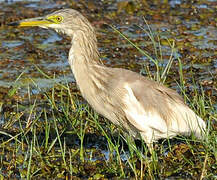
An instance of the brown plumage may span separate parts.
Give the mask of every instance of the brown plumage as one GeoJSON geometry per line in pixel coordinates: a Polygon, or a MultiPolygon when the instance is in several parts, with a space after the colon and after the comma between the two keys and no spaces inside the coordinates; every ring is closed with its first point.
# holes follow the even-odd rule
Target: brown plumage
{"type": "Polygon", "coordinates": [[[43,17],[24,20],[12,25],[27,26],[39,26],[45,28],[52,28],[59,32],[63,32],[72,38],[71,42],[72,46],[69,52],[69,63],[72,69],[75,78],[82,95],[95,110],[115,124],[122,127],[134,137],[136,138],[141,136],[148,145],[161,138],[170,138],[177,135],[189,135],[193,133],[199,138],[203,137],[206,126],[203,120],[194,113],[183,101],[176,91],[175,91],[146,78],[137,73],[128,70],[117,68],[110,68],[103,65],[100,61],[95,33],[94,29],[86,18],[77,11],[72,9],[62,9],[44,17],[43,17]]]}

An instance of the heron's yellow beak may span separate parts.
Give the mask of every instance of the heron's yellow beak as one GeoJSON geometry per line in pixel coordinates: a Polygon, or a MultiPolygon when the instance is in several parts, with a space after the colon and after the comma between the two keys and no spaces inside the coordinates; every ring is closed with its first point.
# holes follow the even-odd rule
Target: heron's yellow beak
{"type": "Polygon", "coordinates": [[[13,22],[8,24],[10,26],[25,27],[30,27],[34,26],[47,27],[51,24],[55,23],[54,22],[48,19],[46,19],[42,17],[36,17],[38,18],[34,18],[22,20],[17,22],[13,22]]]}

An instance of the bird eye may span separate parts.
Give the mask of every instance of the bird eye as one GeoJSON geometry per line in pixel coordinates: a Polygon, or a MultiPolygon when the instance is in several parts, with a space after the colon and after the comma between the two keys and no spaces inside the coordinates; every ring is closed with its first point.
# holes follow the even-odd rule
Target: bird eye
{"type": "Polygon", "coordinates": [[[56,18],[57,22],[61,22],[62,21],[62,17],[61,16],[57,16],[56,18]]]}

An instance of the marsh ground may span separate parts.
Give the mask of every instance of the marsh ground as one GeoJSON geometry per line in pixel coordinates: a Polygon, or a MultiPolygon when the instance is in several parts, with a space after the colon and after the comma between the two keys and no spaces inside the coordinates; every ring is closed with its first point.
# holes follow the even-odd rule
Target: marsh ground
{"type": "Polygon", "coordinates": [[[0,175],[2,179],[18,179],[22,178],[33,179],[108,179],[112,178],[159,179],[217,179],[217,174],[217,72],[217,2],[209,0],[195,1],[164,0],[146,1],[117,1],[113,0],[95,1],[76,0],[60,1],[20,1],[0,1],[0,141],[0,175]],[[154,79],[159,79],[168,63],[172,62],[169,72],[165,75],[164,84],[178,91],[191,108],[207,122],[209,128],[207,139],[201,143],[192,137],[178,137],[171,140],[161,141],[155,144],[155,152],[151,157],[143,141],[132,142],[130,138],[124,137],[122,131],[94,112],[83,99],[78,91],[70,68],[67,61],[67,57],[70,41],[67,37],[58,35],[53,31],[36,28],[20,29],[13,29],[6,26],[7,23],[26,18],[40,16],[63,7],[69,7],[81,11],[92,23],[96,28],[100,53],[103,63],[111,67],[121,67],[135,71],[154,79]],[[157,66],[150,58],[158,61],[157,66]],[[122,33],[115,31],[112,27],[122,33]]]}

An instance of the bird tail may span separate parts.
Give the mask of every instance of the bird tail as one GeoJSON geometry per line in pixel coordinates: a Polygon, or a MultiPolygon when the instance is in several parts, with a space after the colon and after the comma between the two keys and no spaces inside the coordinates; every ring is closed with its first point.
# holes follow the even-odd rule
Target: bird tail
{"type": "Polygon", "coordinates": [[[182,135],[188,136],[192,134],[194,134],[195,137],[202,140],[205,139],[206,135],[206,124],[203,119],[198,116],[187,106],[175,106],[176,110],[178,110],[176,116],[177,121],[173,121],[171,128],[174,132],[178,132],[182,135]]]}

